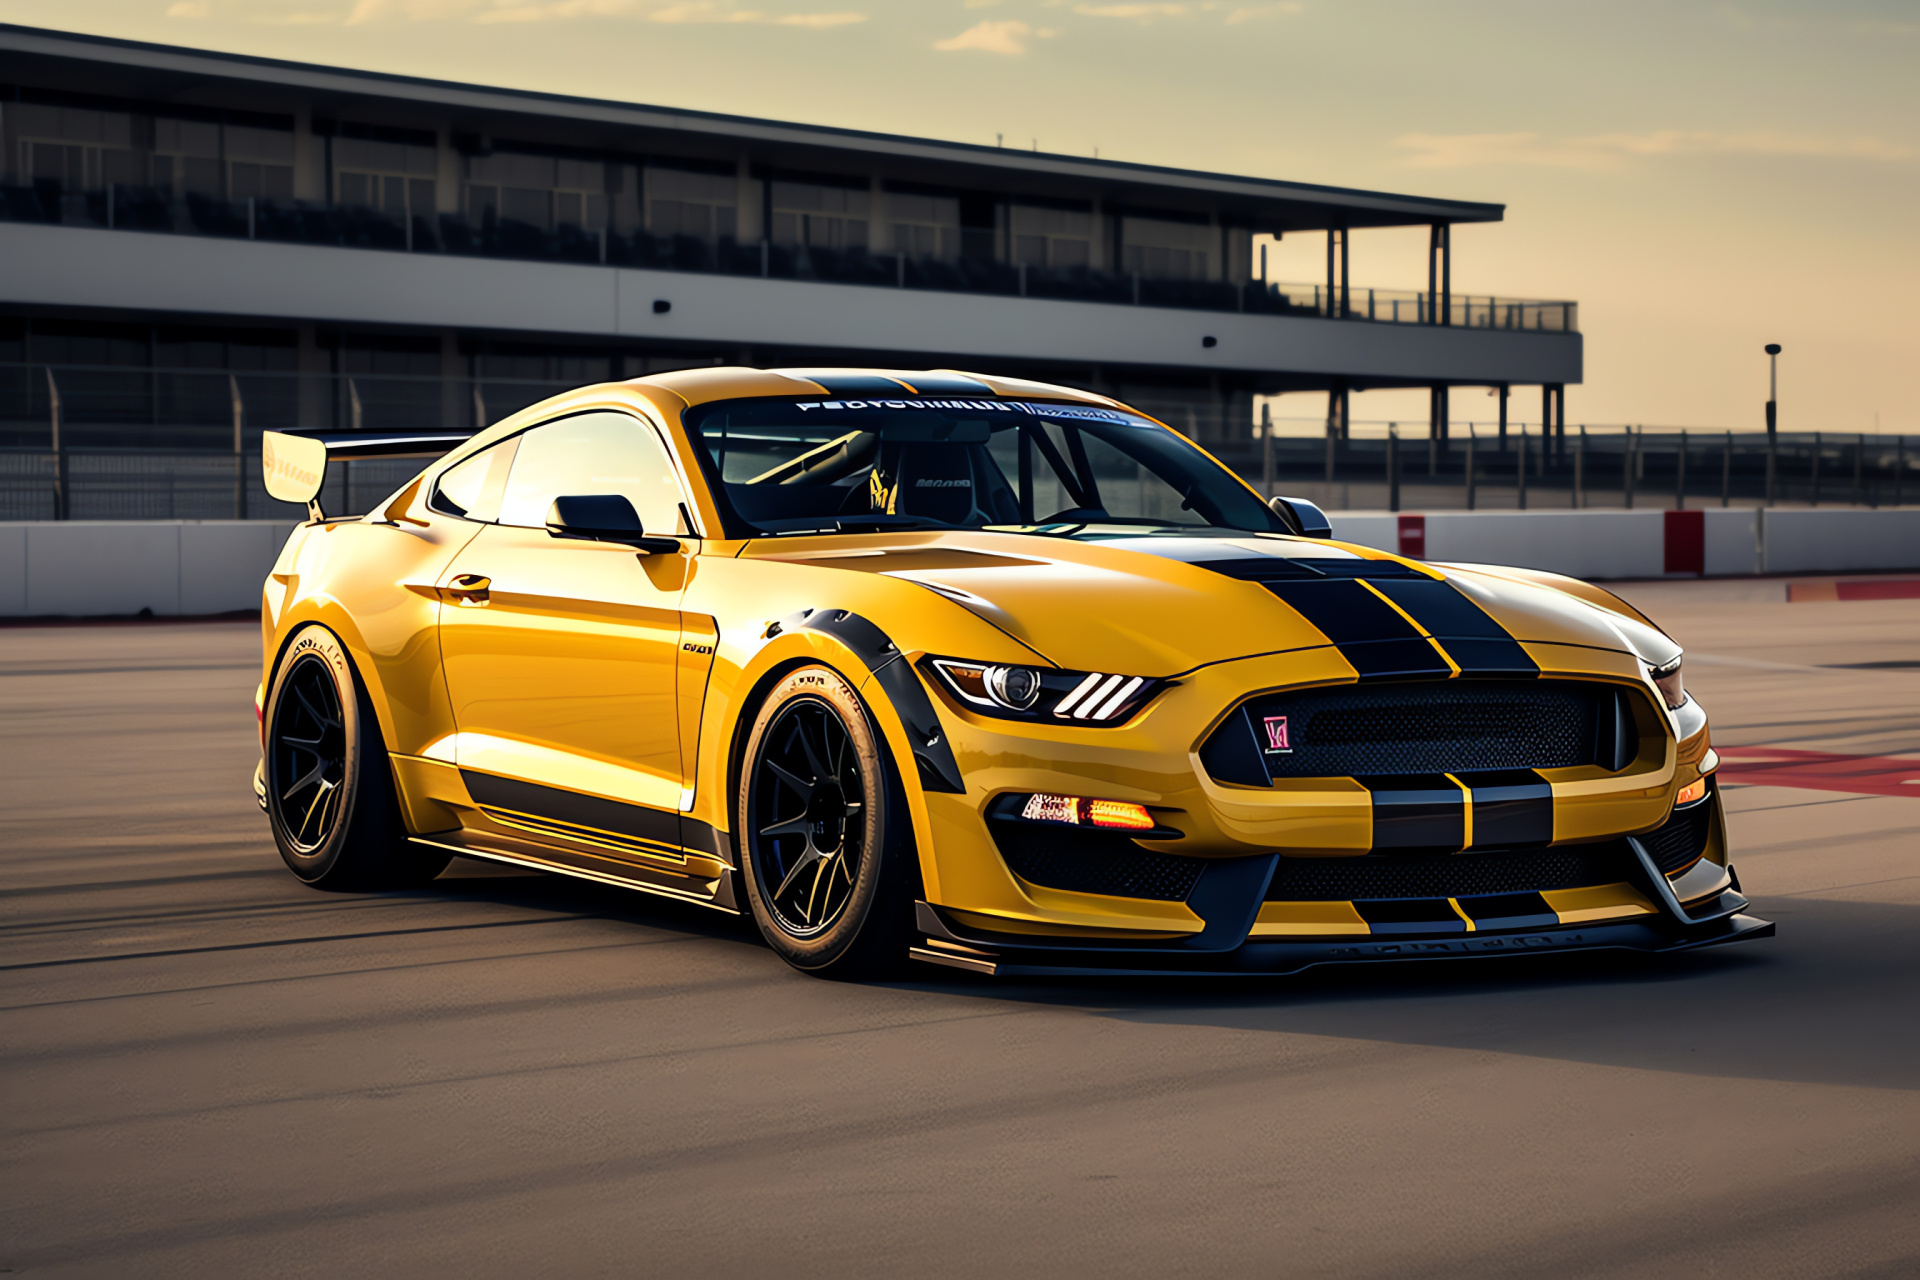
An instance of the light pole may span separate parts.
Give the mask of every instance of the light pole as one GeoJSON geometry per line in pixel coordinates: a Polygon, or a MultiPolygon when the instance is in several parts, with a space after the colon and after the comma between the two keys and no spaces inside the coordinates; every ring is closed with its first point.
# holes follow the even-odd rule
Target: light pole
{"type": "Polygon", "coordinates": [[[1765,489],[1765,503],[1770,506],[1774,500],[1777,448],[1777,360],[1782,348],[1779,343],[1767,343],[1763,349],[1769,358],[1770,370],[1770,386],[1765,415],[1767,438],[1767,459],[1765,489]]]}

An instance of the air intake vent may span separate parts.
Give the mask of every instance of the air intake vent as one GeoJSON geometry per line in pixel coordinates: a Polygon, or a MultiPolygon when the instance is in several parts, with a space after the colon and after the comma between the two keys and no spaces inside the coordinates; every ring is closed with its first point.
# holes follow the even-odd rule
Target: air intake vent
{"type": "Polygon", "coordinates": [[[1637,755],[1631,710],[1621,699],[1628,695],[1610,686],[1567,681],[1455,680],[1306,689],[1252,700],[1224,722],[1202,747],[1202,760],[1215,780],[1265,786],[1274,778],[1380,776],[1555,768],[1597,763],[1618,771],[1637,755]]]}

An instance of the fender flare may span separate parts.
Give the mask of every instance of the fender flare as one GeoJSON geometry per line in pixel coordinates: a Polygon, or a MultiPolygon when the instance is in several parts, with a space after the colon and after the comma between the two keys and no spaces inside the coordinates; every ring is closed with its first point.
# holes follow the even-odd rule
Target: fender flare
{"type": "Polygon", "coordinates": [[[900,720],[908,737],[922,790],[964,795],[966,786],[927,691],[897,645],[873,622],[846,609],[803,609],[772,624],[765,635],[769,640],[787,631],[813,630],[841,642],[864,664],[900,720]]]}

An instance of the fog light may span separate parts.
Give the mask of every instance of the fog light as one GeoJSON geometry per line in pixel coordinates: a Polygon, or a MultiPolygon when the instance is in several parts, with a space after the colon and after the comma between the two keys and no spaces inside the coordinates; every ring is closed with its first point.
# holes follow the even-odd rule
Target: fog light
{"type": "Polygon", "coordinates": [[[1045,794],[1030,795],[1020,815],[1029,820],[1092,826],[1100,828],[1143,831],[1153,829],[1157,824],[1145,807],[1134,803],[1045,794]]]}
{"type": "Polygon", "coordinates": [[[1681,789],[1676,798],[1675,803],[1676,807],[1690,805],[1704,798],[1709,780],[1703,776],[1681,789]]]}

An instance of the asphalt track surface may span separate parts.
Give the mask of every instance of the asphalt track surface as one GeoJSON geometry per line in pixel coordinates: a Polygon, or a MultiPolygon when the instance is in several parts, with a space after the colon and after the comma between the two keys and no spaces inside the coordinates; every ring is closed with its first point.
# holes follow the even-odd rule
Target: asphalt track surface
{"type": "Polygon", "coordinates": [[[43,1275],[1519,1276],[1905,1276],[1920,1273],[1920,796],[1901,789],[1920,756],[1920,599],[1786,604],[1780,582],[1629,587],[1691,649],[1687,680],[1715,717],[1716,743],[1875,758],[1847,791],[1764,785],[1730,787],[1737,867],[1777,939],[1683,957],[1460,961],[1242,983],[1000,982],[928,970],[880,987],[831,984],[788,972],[743,925],[709,913],[573,882],[461,863],[428,890],[379,897],[315,893],[282,870],[250,794],[255,629],[247,623],[0,628],[0,1270],[43,1275]]]}

